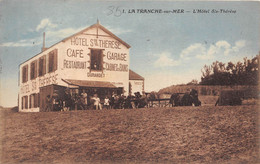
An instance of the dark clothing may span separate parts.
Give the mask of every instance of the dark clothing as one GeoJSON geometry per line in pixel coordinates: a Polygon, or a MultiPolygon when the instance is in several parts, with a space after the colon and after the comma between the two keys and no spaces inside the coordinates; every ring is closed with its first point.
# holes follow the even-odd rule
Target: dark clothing
{"type": "Polygon", "coordinates": [[[65,102],[64,106],[67,107],[72,107],[73,103],[72,105],[72,99],[70,94],[69,93],[65,93],[64,98],[64,102],[65,102]]]}
{"type": "Polygon", "coordinates": [[[49,97],[47,97],[46,100],[46,110],[44,111],[51,111],[52,109],[52,99],[49,97]]]}

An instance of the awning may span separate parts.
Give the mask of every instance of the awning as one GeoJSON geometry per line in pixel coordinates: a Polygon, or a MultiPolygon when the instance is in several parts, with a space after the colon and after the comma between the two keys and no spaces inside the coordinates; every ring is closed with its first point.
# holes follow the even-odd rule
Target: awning
{"type": "Polygon", "coordinates": [[[98,88],[117,88],[116,86],[109,82],[99,81],[95,81],[79,80],[63,79],[63,81],[64,81],[70,85],[73,85],[83,87],[98,88]]]}

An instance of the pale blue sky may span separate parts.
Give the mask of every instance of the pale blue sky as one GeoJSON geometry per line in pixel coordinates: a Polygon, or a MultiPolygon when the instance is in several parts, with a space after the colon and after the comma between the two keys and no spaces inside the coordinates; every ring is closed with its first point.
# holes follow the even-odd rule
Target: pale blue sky
{"type": "Polygon", "coordinates": [[[259,53],[259,2],[173,2],[169,1],[161,2],[131,2],[104,1],[58,0],[37,1],[27,0],[0,0],[0,56],[2,69],[0,74],[1,80],[1,90],[0,105],[9,106],[16,105],[18,89],[18,68],[19,64],[40,52],[42,45],[42,33],[46,31],[46,45],[47,47],[95,23],[99,19],[101,24],[130,45],[130,68],[145,78],[145,89],[149,91],[153,90],[157,91],[161,88],[175,84],[186,83],[194,79],[200,80],[202,66],[209,64],[216,60],[224,62],[241,60],[245,57],[252,57],[259,53]],[[160,9],[165,10],[180,9],[184,9],[185,13],[181,14],[155,14],[127,13],[128,9],[160,9]],[[218,10],[222,9],[235,10],[236,13],[227,14],[219,13],[211,13],[212,9],[218,10]],[[193,9],[209,9],[210,13],[206,14],[193,13],[193,9]],[[124,9],[126,13],[120,16],[114,16],[117,6],[119,11],[124,9]],[[114,6],[114,13],[109,15],[111,7],[114,6]]]}

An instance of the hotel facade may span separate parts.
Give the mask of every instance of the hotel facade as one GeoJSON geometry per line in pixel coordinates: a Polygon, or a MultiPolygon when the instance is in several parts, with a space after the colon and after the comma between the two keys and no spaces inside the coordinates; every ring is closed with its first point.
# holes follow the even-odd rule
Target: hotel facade
{"type": "Polygon", "coordinates": [[[46,107],[46,98],[49,94],[51,98],[58,95],[61,99],[64,94],[65,90],[69,90],[70,94],[80,94],[85,90],[90,97],[96,92],[101,99],[107,96],[111,96],[112,93],[128,95],[137,92],[143,93],[144,89],[144,78],[129,69],[129,62],[130,56],[129,52],[130,46],[104,27],[98,22],[97,23],[75,34],[64,39],[48,48],[43,45],[42,52],[20,64],[19,81],[19,97],[18,101],[19,111],[26,112],[35,112],[44,111],[46,107]]]}

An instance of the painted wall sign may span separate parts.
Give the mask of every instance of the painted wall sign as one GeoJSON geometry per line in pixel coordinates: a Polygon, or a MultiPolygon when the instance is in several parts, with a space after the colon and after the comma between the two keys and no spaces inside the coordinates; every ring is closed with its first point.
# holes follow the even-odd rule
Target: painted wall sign
{"type": "Polygon", "coordinates": [[[25,84],[27,85],[23,85],[21,88],[21,94],[29,93],[30,92],[29,85],[30,84],[25,84]]]}
{"type": "Polygon", "coordinates": [[[89,46],[87,38],[86,38],[75,37],[71,38],[71,45],[87,46],[89,46]]]}
{"type": "Polygon", "coordinates": [[[118,71],[127,72],[128,70],[128,65],[126,64],[117,64],[105,63],[105,69],[109,71],[118,71]]]}
{"type": "Polygon", "coordinates": [[[69,48],[68,50],[67,48],[67,56],[70,57],[76,57],[83,58],[84,57],[83,54],[83,50],[81,49],[79,50],[75,49],[77,50],[73,49],[69,48]]]}
{"type": "Polygon", "coordinates": [[[107,59],[110,60],[117,60],[126,61],[126,58],[127,54],[125,53],[117,53],[108,51],[107,54],[107,59]]]}
{"type": "Polygon", "coordinates": [[[37,88],[37,84],[36,80],[33,80],[32,83],[32,91],[35,91],[37,88]]]}
{"type": "Polygon", "coordinates": [[[88,72],[87,75],[89,77],[95,77],[104,78],[105,76],[105,74],[103,73],[98,73],[88,72]]]}
{"type": "Polygon", "coordinates": [[[143,82],[136,82],[135,80],[134,84],[137,85],[143,85],[143,82]]]}
{"type": "Polygon", "coordinates": [[[111,82],[112,84],[117,85],[123,85],[123,82],[111,82]]]}
{"type": "Polygon", "coordinates": [[[86,69],[86,62],[78,61],[64,60],[63,64],[63,68],[72,69],[86,69]]]}
{"type": "Polygon", "coordinates": [[[42,78],[41,76],[39,79],[39,87],[40,87],[52,84],[57,84],[57,78],[58,74],[53,74],[55,75],[51,75],[47,77],[42,78]]]}
{"type": "Polygon", "coordinates": [[[120,42],[118,41],[111,40],[95,39],[86,38],[76,37],[72,37],[71,40],[71,45],[82,46],[98,47],[103,48],[120,49],[121,49],[120,46],[120,42]]]}

